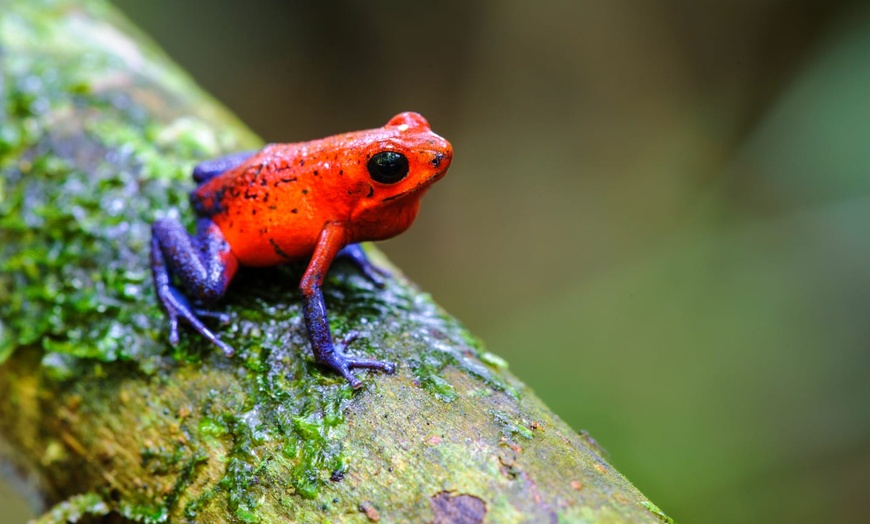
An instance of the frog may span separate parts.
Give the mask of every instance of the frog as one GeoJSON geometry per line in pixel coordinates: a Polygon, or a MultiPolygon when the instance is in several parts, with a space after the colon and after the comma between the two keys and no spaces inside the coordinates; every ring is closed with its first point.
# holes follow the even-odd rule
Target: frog
{"type": "Polygon", "coordinates": [[[178,219],[168,215],[154,221],[151,230],[150,263],[156,296],[169,321],[169,344],[179,344],[179,321],[184,323],[231,358],[235,350],[206,325],[202,318],[215,317],[227,321],[229,316],[215,312],[210,308],[223,297],[237,272],[308,260],[299,283],[302,299],[302,313],[315,363],[340,374],[356,390],[364,383],[352,370],[365,369],[394,374],[396,363],[348,355],[346,346],[358,335],[352,331],[344,340],[336,341],[331,333],[322,287],[327,273],[335,259],[346,258],[373,284],[381,289],[390,273],[372,263],[360,243],[389,239],[407,230],[416,218],[422,197],[433,184],[445,176],[454,156],[451,143],[432,131],[427,119],[416,112],[403,112],[393,117],[382,127],[340,134],[305,142],[269,144],[257,151],[240,151],[198,164],[191,173],[196,186],[190,194],[190,204],[196,216],[195,231],[192,235],[178,219]]]}

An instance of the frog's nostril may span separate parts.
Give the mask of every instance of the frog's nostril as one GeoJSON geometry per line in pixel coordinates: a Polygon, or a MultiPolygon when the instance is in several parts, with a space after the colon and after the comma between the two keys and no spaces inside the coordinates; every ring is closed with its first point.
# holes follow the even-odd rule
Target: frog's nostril
{"type": "Polygon", "coordinates": [[[434,168],[438,168],[444,159],[445,155],[441,153],[435,153],[434,157],[431,162],[431,163],[434,168]]]}

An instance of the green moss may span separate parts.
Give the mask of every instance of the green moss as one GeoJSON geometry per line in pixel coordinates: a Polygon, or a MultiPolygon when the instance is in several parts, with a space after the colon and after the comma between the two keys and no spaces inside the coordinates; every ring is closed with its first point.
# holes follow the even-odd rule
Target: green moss
{"type": "Polygon", "coordinates": [[[501,357],[487,351],[488,352],[483,352],[480,356],[481,361],[488,365],[498,369],[508,369],[508,363],[501,357]]]}
{"type": "MultiPolygon", "coordinates": [[[[149,240],[148,226],[158,212],[174,208],[187,209],[186,194],[169,187],[168,182],[186,179],[194,155],[216,154],[224,146],[240,145],[240,139],[190,116],[170,123],[148,120],[136,95],[157,88],[147,76],[128,79],[127,88],[105,88],[118,78],[119,65],[132,58],[142,62],[142,72],[163,58],[155,53],[128,55],[135,46],[105,47],[107,38],[119,43],[126,37],[110,26],[95,24],[83,17],[64,25],[47,23],[46,2],[11,5],[0,19],[3,46],[17,51],[2,55],[0,115],[6,115],[0,136],[0,167],[4,183],[0,203],[0,272],[4,273],[0,287],[9,291],[10,301],[0,301],[0,362],[17,347],[41,341],[46,350],[108,361],[143,357],[144,348],[135,343],[156,327],[152,319],[160,316],[153,307],[143,308],[143,296],[149,295],[148,267],[141,262],[149,240]]],[[[53,2],[50,11],[81,7],[70,1],[53,2]]],[[[169,83],[197,92],[180,76],[169,83]]],[[[174,68],[165,68],[161,82],[178,74],[174,68]]]]}
{"type": "Polygon", "coordinates": [[[506,439],[511,440],[517,435],[527,439],[532,439],[534,435],[532,431],[527,426],[527,422],[521,419],[517,419],[502,411],[492,410],[491,413],[497,423],[502,429],[502,434],[506,439]]]}
{"type": "Polygon", "coordinates": [[[166,498],[165,502],[167,507],[173,507],[178,499],[182,496],[187,488],[191,485],[195,478],[198,466],[207,462],[210,456],[205,453],[196,453],[192,459],[186,461],[180,469],[178,477],[174,487],[170,493],[166,498]]]}
{"type": "Polygon", "coordinates": [[[440,374],[446,363],[437,359],[424,357],[419,364],[414,369],[415,376],[420,385],[431,392],[437,398],[445,402],[451,402],[458,397],[452,385],[445,379],[440,374]]]}
{"type": "Polygon", "coordinates": [[[235,510],[234,514],[238,519],[245,523],[249,523],[250,524],[254,523],[259,522],[259,518],[255,512],[251,511],[246,507],[241,505],[235,510]]]}
{"type": "Polygon", "coordinates": [[[200,495],[195,497],[185,505],[183,513],[186,518],[195,519],[200,516],[200,512],[208,505],[219,491],[215,488],[207,490],[200,495]]]}
{"type": "Polygon", "coordinates": [[[78,522],[86,516],[102,517],[108,515],[110,511],[109,507],[105,503],[99,495],[95,493],[87,493],[74,496],[67,500],[56,505],[34,522],[34,524],[64,524],[70,522],[78,522]]]}
{"type": "MultiPolygon", "coordinates": [[[[14,348],[40,342],[46,351],[105,361],[134,358],[144,350],[138,342],[153,328],[154,310],[143,309],[142,297],[147,293],[147,267],[141,260],[149,241],[147,223],[157,206],[182,205],[184,199],[174,197],[165,186],[140,179],[133,163],[135,157],[109,158],[104,144],[98,140],[88,140],[56,124],[57,114],[73,111],[74,103],[58,79],[65,76],[63,71],[52,71],[46,66],[33,68],[28,85],[41,92],[22,97],[14,88],[7,96],[6,105],[28,116],[18,122],[34,136],[18,164],[2,163],[6,197],[0,204],[0,273],[12,299],[0,305],[3,327],[2,354],[7,357],[14,348]]],[[[126,120],[122,112],[108,110],[101,117],[121,128],[126,120]]],[[[4,65],[4,74],[20,78],[21,72],[5,70],[18,62],[4,65]]]]}
{"type": "Polygon", "coordinates": [[[157,524],[167,522],[169,514],[167,508],[162,505],[132,504],[122,501],[118,506],[117,510],[123,516],[136,522],[147,524],[157,524]]]}
{"type": "Polygon", "coordinates": [[[641,504],[663,522],[667,524],[675,524],[675,520],[667,515],[653,503],[650,501],[642,501],[641,504]]]}
{"type": "Polygon", "coordinates": [[[176,466],[185,460],[189,452],[184,446],[179,445],[171,448],[161,447],[147,447],[141,450],[140,454],[142,458],[144,468],[151,473],[155,475],[162,475],[177,470],[176,466]]]}
{"type": "Polygon", "coordinates": [[[200,435],[207,439],[215,439],[227,434],[227,429],[225,425],[219,423],[213,419],[208,417],[204,417],[199,420],[198,428],[200,435]]]}

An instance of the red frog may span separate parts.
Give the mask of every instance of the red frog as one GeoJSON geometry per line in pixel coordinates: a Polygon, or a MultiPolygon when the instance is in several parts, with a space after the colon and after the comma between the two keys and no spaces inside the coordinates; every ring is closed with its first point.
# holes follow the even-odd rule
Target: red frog
{"type": "Polygon", "coordinates": [[[179,318],[230,356],[234,351],[203,324],[199,317],[215,314],[192,307],[189,297],[198,305],[211,303],[222,297],[239,266],[264,267],[305,259],[310,261],[299,285],[303,296],[303,313],[315,360],[345,377],[354,389],[363,384],[350,370],[356,367],[395,372],[394,363],[344,355],[344,344],[333,341],[320,286],[335,257],[348,257],[375,285],[384,286],[380,275],[388,274],[370,263],[358,242],[387,239],[405,231],[416,217],[423,193],[446,173],[452,159],[452,145],[432,131],[428,123],[419,113],[407,112],[395,116],[383,127],[338,135],[308,142],[269,145],[257,152],[236,153],[197,165],[192,174],[198,185],[189,197],[198,216],[195,235],[191,235],[176,219],[164,218],[152,224],[151,264],[157,296],[170,320],[170,344],[177,344],[179,318]],[[173,284],[173,276],[181,285],[181,290],[173,284]]]}

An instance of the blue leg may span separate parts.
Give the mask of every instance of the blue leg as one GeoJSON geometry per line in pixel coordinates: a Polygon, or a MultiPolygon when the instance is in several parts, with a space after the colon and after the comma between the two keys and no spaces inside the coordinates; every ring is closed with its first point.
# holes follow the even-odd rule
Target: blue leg
{"type": "MultiPolygon", "coordinates": [[[[344,346],[357,335],[351,333],[345,340],[338,344],[334,342],[330,331],[326,308],[321,289],[324,277],[336,255],[348,248],[340,249],[345,233],[337,224],[327,224],[321,234],[309,265],[300,282],[300,289],[303,295],[303,315],[316,362],[339,372],[355,390],[362,386],[362,381],[350,371],[355,368],[364,368],[380,370],[392,374],[396,368],[394,363],[349,356],[343,353],[344,346]]],[[[362,258],[368,262],[363,253],[362,258]]],[[[355,253],[352,248],[349,253],[355,253]]]]}
{"type": "Polygon", "coordinates": [[[186,295],[172,284],[172,276],[177,277],[184,289],[196,300],[206,303],[214,302],[223,295],[238,266],[237,262],[219,229],[210,219],[203,218],[198,221],[196,236],[191,236],[180,223],[173,219],[161,219],[152,225],[151,266],[157,296],[170,321],[169,341],[174,346],[178,341],[178,320],[182,319],[196,331],[216,345],[228,356],[233,355],[233,348],[222,341],[204,325],[197,315],[198,311],[192,307],[186,295]]]}
{"type": "Polygon", "coordinates": [[[349,244],[342,249],[337,253],[336,258],[344,258],[352,262],[365,277],[377,287],[382,288],[385,286],[384,278],[390,276],[390,273],[386,270],[374,265],[368,258],[360,244],[349,244]]]}
{"type": "Polygon", "coordinates": [[[256,153],[256,151],[244,151],[227,155],[203,162],[195,166],[192,175],[193,179],[200,184],[205,182],[217,175],[234,168],[241,164],[256,153]]]}
{"type": "Polygon", "coordinates": [[[348,356],[343,351],[348,344],[358,337],[358,332],[350,332],[338,345],[333,340],[330,331],[325,304],[321,290],[319,286],[311,290],[303,291],[303,314],[308,332],[315,360],[319,364],[330,368],[342,375],[354,389],[360,388],[364,383],[349,370],[356,368],[365,368],[379,370],[391,374],[395,372],[395,364],[388,362],[371,359],[348,356]]]}

